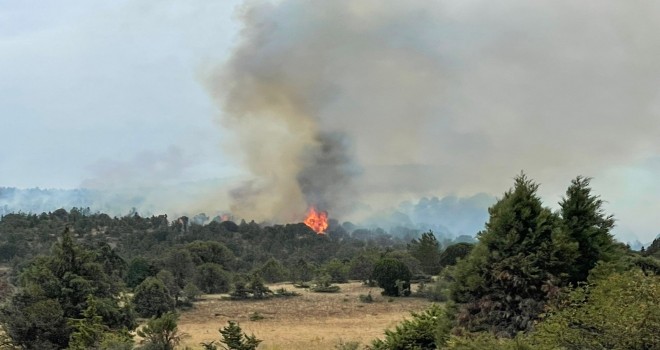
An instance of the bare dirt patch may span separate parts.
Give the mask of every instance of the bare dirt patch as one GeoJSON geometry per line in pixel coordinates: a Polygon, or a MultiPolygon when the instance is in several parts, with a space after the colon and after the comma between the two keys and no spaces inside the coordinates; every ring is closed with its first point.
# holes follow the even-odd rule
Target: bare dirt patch
{"type": "Polygon", "coordinates": [[[358,341],[363,344],[368,344],[372,339],[382,336],[385,329],[393,327],[403,319],[409,316],[411,311],[422,311],[431,304],[423,298],[396,298],[382,297],[380,293],[381,289],[363,286],[359,281],[340,285],[342,289],[340,293],[315,293],[302,289],[296,289],[290,284],[269,285],[272,290],[284,287],[288,290],[295,290],[303,295],[296,297],[280,298],[258,301],[241,301],[223,300],[220,296],[214,295],[205,296],[203,300],[197,302],[192,310],[182,312],[179,322],[179,329],[188,334],[181,345],[201,350],[200,342],[207,342],[221,338],[218,329],[225,326],[228,320],[238,321],[243,330],[248,334],[253,333],[264,342],[258,347],[265,350],[286,349],[333,349],[340,339],[346,341],[358,341]],[[374,303],[364,303],[359,300],[359,294],[366,295],[370,290],[374,303]],[[256,314],[264,317],[259,320],[249,320],[256,314]]]}

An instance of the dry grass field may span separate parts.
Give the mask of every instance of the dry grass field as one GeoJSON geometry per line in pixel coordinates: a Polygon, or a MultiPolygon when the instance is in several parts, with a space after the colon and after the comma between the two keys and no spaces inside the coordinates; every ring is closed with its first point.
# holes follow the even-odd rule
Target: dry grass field
{"type": "Polygon", "coordinates": [[[340,285],[342,289],[339,293],[315,293],[295,288],[289,284],[269,285],[272,290],[284,287],[289,290],[300,292],[301,296],[286,298],[276,298],[260,301],[237,301],[225,300],[216,295],[205,296],[192,310],[182,312],[179,322],[179,329],[188,334],[180,346],[201,349],[200,343],[221,339],[218,329],[225,326],[228,320],[237,320],[245,333],[253,333],[264,342],[258,348],[264,350],[281,350],[334,349],[340,340],[349,341],[358,341],[362,344],[368,344],[372,339],[382,336],[384,329],[393,327],[403,319],[409,316],[411,311],[421,311],[431,304],[423,298],[387,298],[380,295],[380,289],[367,287],[357,281],[340,285]],[[360,293],[366,295],[370,290],[374,299],[374,303],[364,303],[359,300],[360,293]],[[256,313],[263,316],[261,320],[251,321],[250,316],[256,313]]]}

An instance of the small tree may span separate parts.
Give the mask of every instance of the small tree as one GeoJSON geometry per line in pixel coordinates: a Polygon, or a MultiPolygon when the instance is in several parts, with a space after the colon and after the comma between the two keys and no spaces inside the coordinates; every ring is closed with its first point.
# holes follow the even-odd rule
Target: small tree
{"type": "Polygon", "coordinates": [[[274,283],[283,281],[288,278],[288,272],[284,266],[278,261],[271,257],[260,269],[260,273],[266,282],[270,283],[274,283]]]}
{"type": "Polygon", "coordinates": [[[199,287],[203,292],[208,294],[217,293],[227,293],[230,289],[230,274],[222,268],[222,266],[215,263],[204,263],[196,268],[196,272],[194,280],[195,285],[199,287]]]}
{"type": "Polygon", "coordinates": [[[146,325],[137,331],[137,334],[144,339],[143,343],[147,344],[149,349],[169,350],[173,350],[175,346],[179,344],[184,334],[179,332],[177,323],[178,319],[178,315],[172,312],[167,312],[160,317],[149,320],[146,325]]]}
{"type": "Polygon", "coordinates": [[[273,293],[264,283],[262,278],[257,272],[251,276],[250,281],[248,288],[251,290],[252,296],[255,299],[264,299],[270,297],[273,293]]]}
{"type": "Polygon", "coordinates": [[[421,313],[412,313],[412,319],[402,321],[394,330],[386,330],[384,339],[377,339],[373,341],[370,349],[375,350],[390,350],[409,349],[430,350],[440,348],[446,344],[453,322],[452,316],[437,304],[433,304],[430,308],[421,313]]]}
{"type": "Polygon", "coordinates": [[[402,295],[406,296],[410,294],[410,285],[411,273],[407,266],[402,262],[398,260],[389,258],[385,258],[377,262],[374,268],[373,275],[373,279],[377,282],[379,287],[383,288],[383,295],[392,296],[398,296],[402,295]]]}
{"type": "Polygon", "coordinates": [[[238,323],[232,321],[228,321],[228,325],[219,330],[222,336],[221,343],[225,344],[223,347],[227,350],[255,350],[262,341],[262,340],[256,338],[255,334],[249,335],[243,333],[238,323]]]}
{"type": "Polygon", "coordinates": [[[440,263],[442,267],[452,266],[457,263],[458,259],[462,259],[469,255],[474,245],[470,243],[462,242],[450,245],[440,254],[440,263]]]}
{"type": "Polygon", "coordinates": [[[599,260],[609,261],[614,257],[615,245],[610,231],[614,225],[614,218],[610,215],[606,215],[602,207],[603,202],[598,196],[591,194],[590,178],[578,176],[571,184],[567,190],[566,195],[560,203],[563,225],[570,238],[578,244],[578,255],[570,270],[570,282],[574,283],[586,281],[589,272],[599,260]]]}
{"type": "Polygon", "coordinates": [[[434,275],[439,273],[441,269],[440,260],[440,245],[432,231],[423,233],[419,239],[413,239],[408,246],[408,250],[412,256],[416,258],[421,264],[422,269],[424,273],[434,275]]]}
{"type": "Polygon", "coordinates": [[[165,313],[174,309],[174,301],[170,295],[162,281],[153,277],[148,277],[136,288],[133,300],[136,312],[143,317],[147,317],[160,316],[165,313]]]}

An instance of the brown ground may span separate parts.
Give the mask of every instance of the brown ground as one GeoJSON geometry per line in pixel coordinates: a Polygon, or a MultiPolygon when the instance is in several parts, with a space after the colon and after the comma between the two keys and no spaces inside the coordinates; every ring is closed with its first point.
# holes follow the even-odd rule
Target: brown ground
{"type": "Polygon", "coordinates": [[[302,296],[287,298],[277,298],[260,301],[239,301],[223,300],[220,296],[211,295],[196,303],[194,309],[180,313],[179,328],[190,336],[183,339],[182,345],[201,350],[200,343],[221,339],[218,329],[225,326],[228,320],[238,321],[243,331],[249,334],[253,333],[264,342],[259,346],[260,350],[281,350],[334,349],[340,340],[347,341],[358,341],[362,344],[368,344],[373,339],[382,336],[384,329],[393,327],[404,318],[409,316],[411,311],[421,311],[429,306],[429,302],[420,298],[394,298],[390,303],[389,298],[380,296],[380,289],[362,286],[358,281],[340,285],[342,289],[340,293],[314,293],[288,285],[269,285],[272,290],[283,287],[288,290],[300,292],[302,296]],[[360,293],[365,295],[370,291],[376,302],[364,303],[359,300],[360,293]],[[266,318],[256,321],[250,321],[248,317],[256,312],[266,318]]]}

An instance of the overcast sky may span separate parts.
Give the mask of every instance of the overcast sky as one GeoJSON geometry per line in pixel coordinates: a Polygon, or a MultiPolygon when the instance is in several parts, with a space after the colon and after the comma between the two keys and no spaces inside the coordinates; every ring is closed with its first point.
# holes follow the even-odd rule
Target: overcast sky
{"type": "MultiPolygon", "coordinates": [[[[237,130],[219,122],[222,106],[210,96],[208,72],[231,59],[251,59],[232,52],[241,43],[240,28],[261,23],[275,24],[272,35],[254,34],[267,42],[244,52],[260,57],[259,68],[284,74],[283,83],[304,86],[315,104],[320,91],[333,91],[333,106],[318,106],[318,123],[326,128],[330,121],[355,140],[357,162],[361,163],[364,176],[357,184],[369,188],[370,197],[405,200],[426,195],[471,195],[481,192],[499,195],[511,185],[512,179],[522,168],[541,183],[541,193],[549,206],[557,202],[572,178],[579,174],[595,177],[592,185],[618,220],[617,234],[647,242],[660,233],[660,55],[660,8],[651,1],[585,1],[580,5],[571,1],[503,1],[499,8],[488,1],[437,1],[430,9],[421,1],[402,1],[386,9],[369,0],[354,6],[343,0],[327,6],[296,1],[280,1],[271,6],[254,5],[256,15],[240,17],[235,10],[240,1],[60,1],[0,0],[0,186],[53,188],[155,186],[239,176],[251,173],[225,145],[235,140],[237,130]],[[426,113],[421,128],[407,134],[410,115],[402,116],[400,99],[423,101],[415,112],[426,113]],[[382,114],[393,131],[367,132],[355,115],[382,114]],[[303,66],[310,57],[316,59],[314,69],[324,73],[289,77],[285,74],[303,66]],[[405,90],[390,89],[385,83],[406,81],[405,90]],[[302,47],[315,47],[303,56],[287,56],[302,47]],[[397,71],[395,80],[380,80],[383,72],[397,71]],[[365,88],[372,91],[357,102],[344,96],[359,96],[365,88]],[[324,46],[322,40],[343,43],[343,34],[347,45],[324,46]],[[335,111],[347,117],[324,118],[335,111]],[[381,146],[370,148],[380,139],[381,146]]],[[[224,81],[214,81],[213,90],[224,89],[224,81]]]]}

